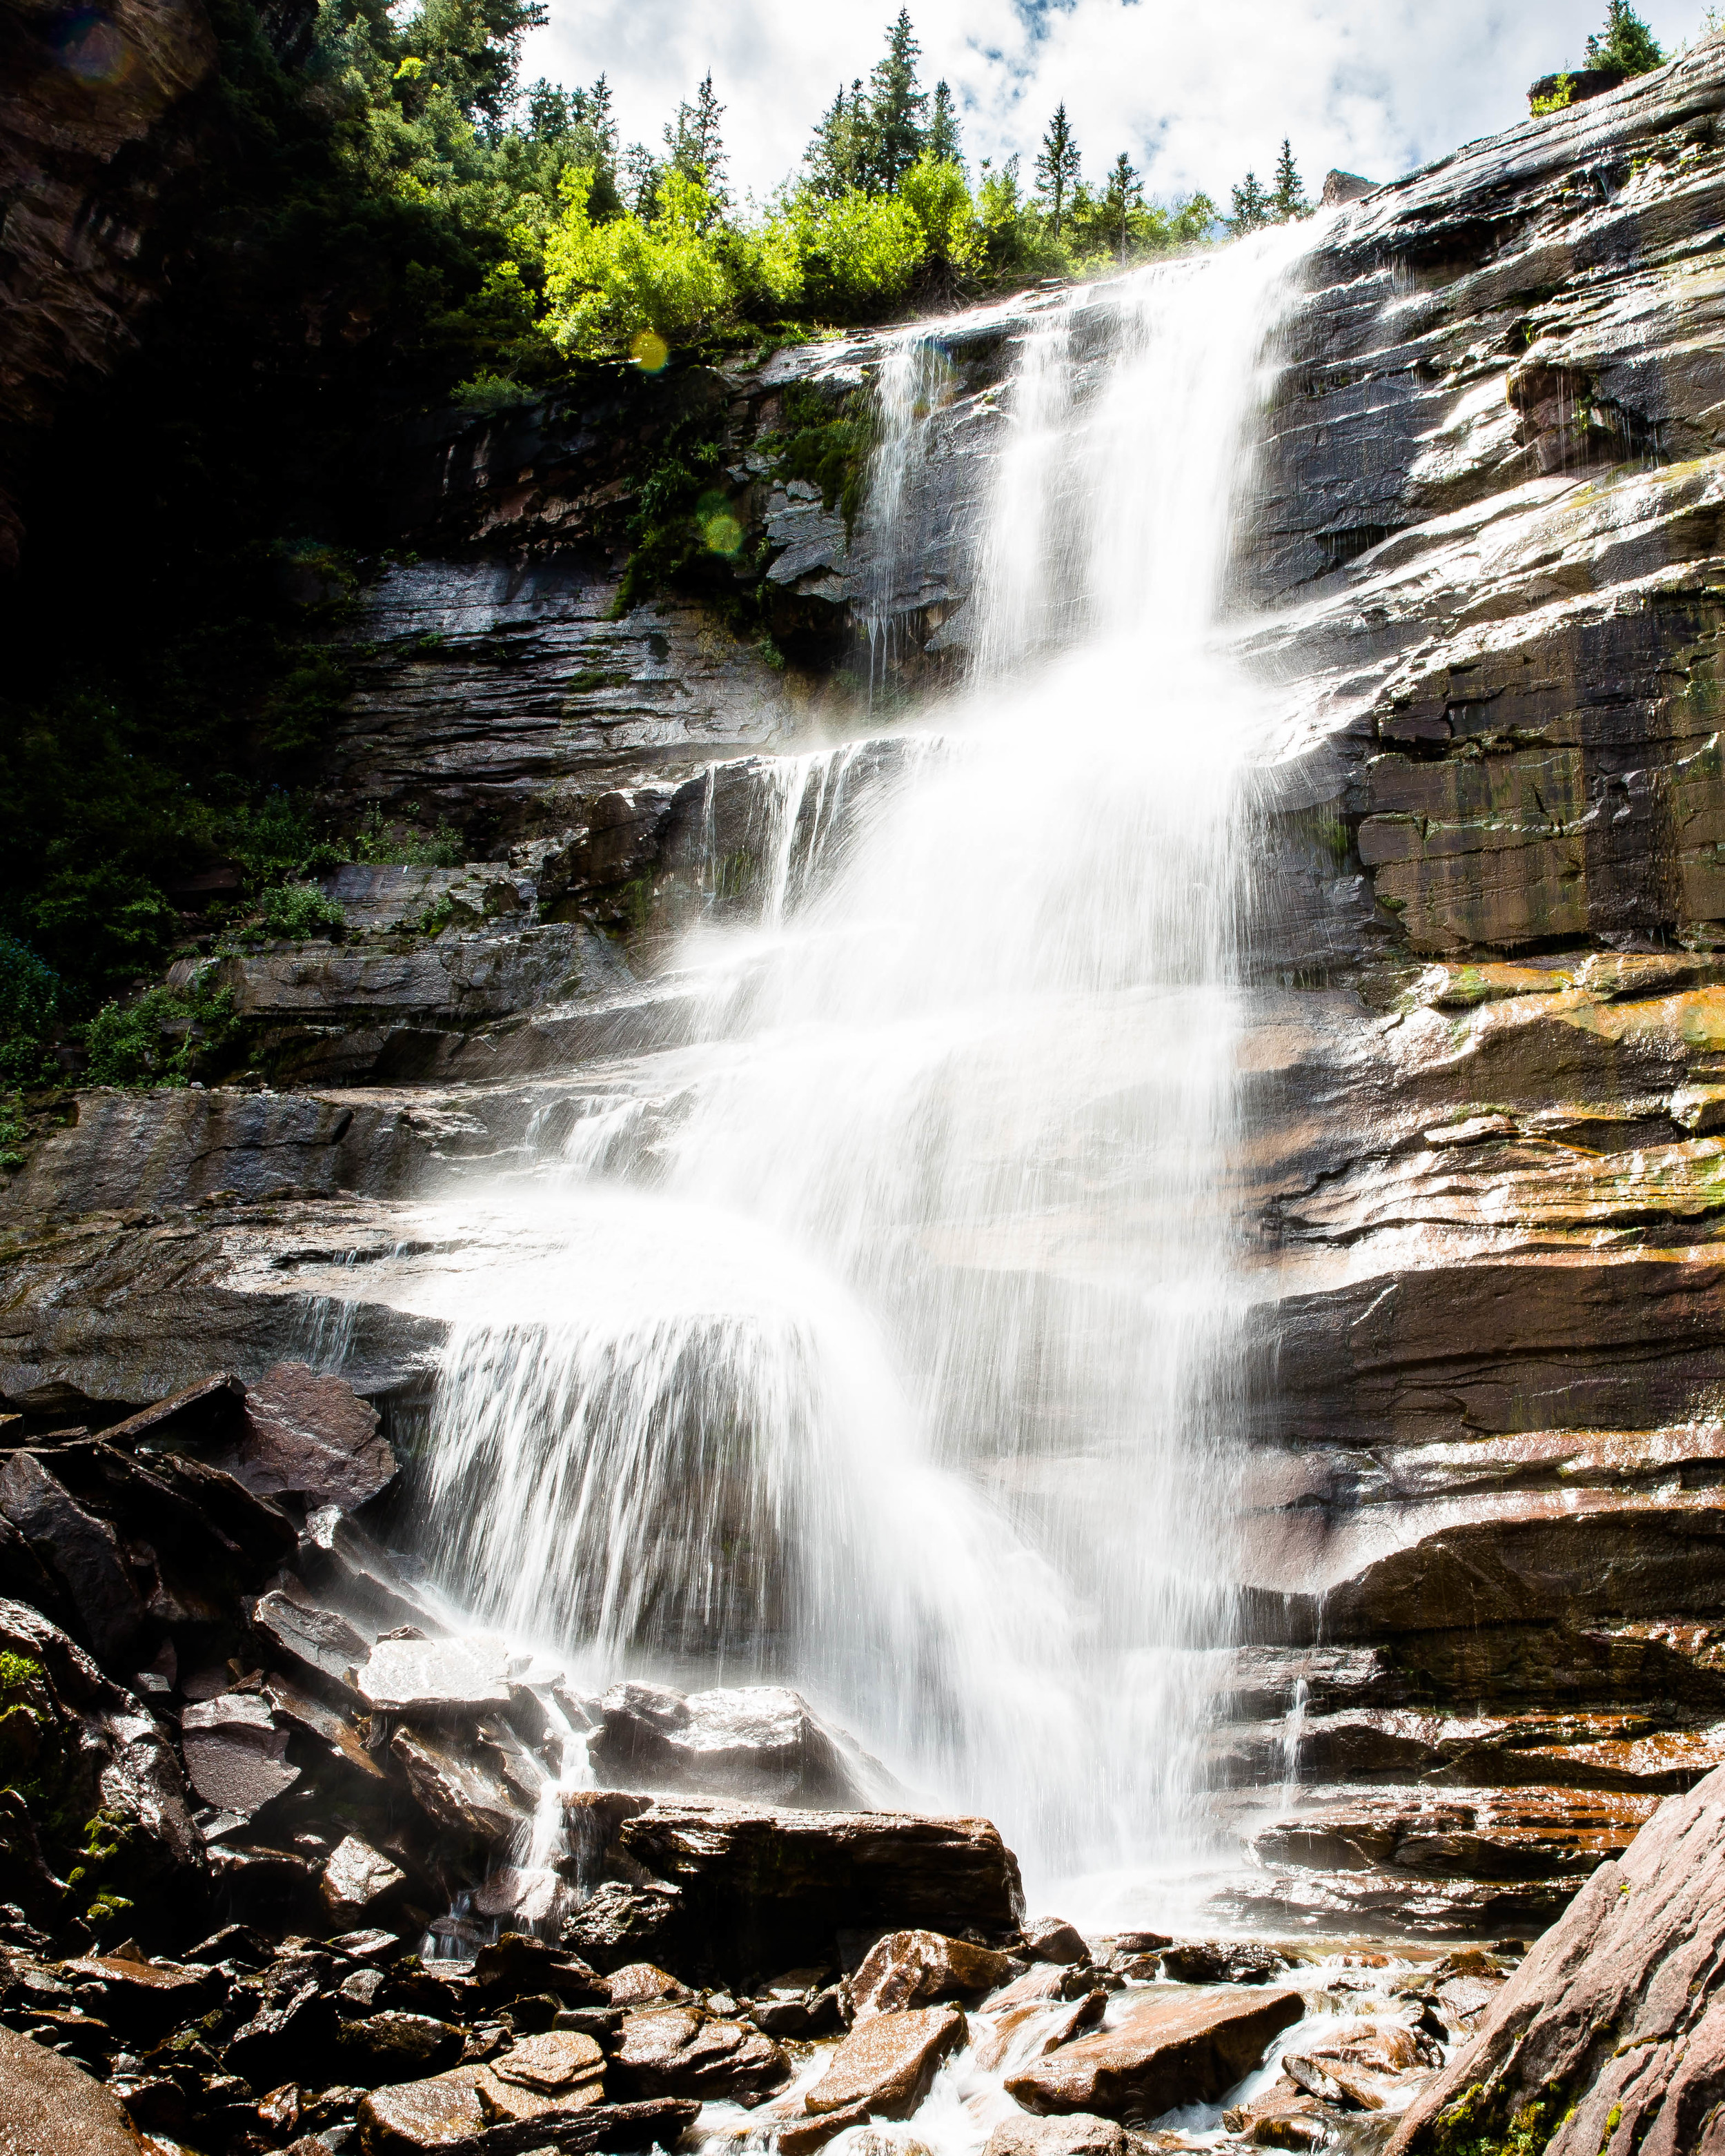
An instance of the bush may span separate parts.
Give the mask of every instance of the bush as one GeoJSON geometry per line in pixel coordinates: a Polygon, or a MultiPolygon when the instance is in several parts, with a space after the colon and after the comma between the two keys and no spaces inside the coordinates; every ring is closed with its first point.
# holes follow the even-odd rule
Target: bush
{"type": "Polygon", "coordinates": [[[346,920],[341,906],[326,896],[314,883],[280,886],[264,891],[261,900],[260,926],[267,934],[281,939],[300,940],[340,932],[346,920]]]}
{"type": "Polygon", "coordinates": [[[129,1006],[110,1002],[85,1027],[86,1083],[121,1086],[184,1086],[201,1055],[217,1055],[232,1042],[238,1031],[231,994],[196,988],[186,992],[164,987],[151,989],[129,1006]]]}
{"type": "Polygon", "coordinates": [[[50,1055],[47,1040],[57,1017],[60,985],[58,975],[25,944],[11,936],[0,932],[0,1079],[14,1084],[32,1082],[44,1075],[50,1055]]]}
{"type": "Polygon", "coordinates": [[[588,354],[629,346],[649,331],[668,344],[710,333],[733,317],[737,289],[721,246],[710,233],[717,213],[711,197],[701,182],[674,169],[664,173],[658,189],[659,213],[648,222],[634,213],[595,224],[587,201],[592,175],[579,172],[566,184],[564,212],[545,239],[547,326],[561,349],[588,354]]]}

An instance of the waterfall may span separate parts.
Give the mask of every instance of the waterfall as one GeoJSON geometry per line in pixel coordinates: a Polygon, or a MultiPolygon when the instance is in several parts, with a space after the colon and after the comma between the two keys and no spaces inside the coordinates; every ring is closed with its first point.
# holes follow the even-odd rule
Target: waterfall
{"type": "MultiPolygon", "coordinates": [[[[572,1656],[595,1683],[627,1674],[795,1683],[927,1801],[988,1812],[1041,1883],[1177,1874],[1204,1845],[1204,1652],[1230,1637],[1240,1420],[1241,1227],[1229,1188],[1241,1139],[1235,1067],[1250,859],[1240,819],[1260,701],[1219,648],[1233,515],[1242,496],[1260,379],[1297,241],[1281,233],[1071,294],[1030,316],[1004,401],[1006,437],[978,557],[968,683],[917,719],[893,777],[832,813],[850,750],[782,761],[762,918],[691,945],[709,983],[705,1046],[676,1050],[651,1111],[621,1104],[530,1193],[496,1196],[510,1220],[505,1256],[456,1284],[431,1436],[434,1527],[445,1578],[490,1621],[572,1656]]],[[[930,384],[942,376],[938,326],[923,326],[886,369],[871,539],[875,557],[896,565],[930,384]]]]}

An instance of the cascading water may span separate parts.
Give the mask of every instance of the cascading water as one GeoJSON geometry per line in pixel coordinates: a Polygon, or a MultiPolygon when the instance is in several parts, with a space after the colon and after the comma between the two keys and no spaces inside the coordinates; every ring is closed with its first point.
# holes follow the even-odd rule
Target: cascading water
{"type": "MultiPolygon", "coordinates": [[[[459,1281],[433,1423],[434,1524],[446,1578],[492,1622],[574,1654],[596,1681],[633,1672],[797,1683],[924,1797],[996,1817],[1036,1883],[1189,1866],[1203,1820],[1194,1799],[1206,1715],[1202,1650],[1229,1637],[1238,1399],[1239,1232],[1227,1190],[1238,1135],[1235,990],[1250,894],[1239,818],[1255,700],[1213,648],[1258,375],[1296,242],[1280,234],[1069,296],[1023,340],[973,605],[971,680],[913,732],[891,778],[835,808],[853,749],[782,762],[763,917],[752,930],[702,931],[689,958],[709,984],[701,1045],[666,1054],[660,1099],[607,1101],[528,1197],[511,1194],[505,1260],[459,1281]]],[[[873,546],[890,562],[928,400],[939,394],[938,336],[922,332],[885,372],[873,546]]]]}

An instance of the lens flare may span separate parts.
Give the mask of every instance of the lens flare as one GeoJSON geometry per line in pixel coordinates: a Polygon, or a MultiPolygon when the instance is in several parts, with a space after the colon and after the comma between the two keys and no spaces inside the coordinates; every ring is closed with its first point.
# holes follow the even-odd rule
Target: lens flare
{"type": "Polygon", "coordinates": [[[636,335],[630,346],[631,358],[645,372],[655,374],[663,369],[670,356],[669,347],[665,341],[654,331],[647,328],[636,335]]]}

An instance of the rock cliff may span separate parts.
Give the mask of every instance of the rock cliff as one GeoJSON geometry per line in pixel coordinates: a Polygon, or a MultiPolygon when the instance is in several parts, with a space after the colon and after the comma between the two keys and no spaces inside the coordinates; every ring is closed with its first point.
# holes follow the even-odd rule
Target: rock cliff
{"type": "MultiPolygon", "coordinates": [[[[1344,207],[1319,231],[1285,333],[1239,563],[1240,651],[1286,698],[1285,737],[1261,775],[1262,911],[1245,1064],[1254,1140],[1238,1172],[1251,1236],[1256,1408],[1240,1584],[1250,1641],[1218,1670],[1214,1767],[1252,1848],[1230,1903],[1252,1921],[1511,1933],[1543,1926],[1654,1809],[1725,1760],[1724,1527],[1725,798],[1715,668],[1724,603],[1725,46],[1715,39],[1662,72],[1480,145],[1344,207]]],[[[342,799],[449,814],[489,856],[448,870],[347,870],[329,882],[344,937],[242,952],[221,962],[246,1029],[239,1082],[204,1091],[80,1095],[0,1198],[7,1260],[0,1389],[38,1419],[132,1405],[222,1367],[249,1375],[334,1336],[361,1389],[410,1411],[444,1337],[415,1267],[456,1234],[438,1194],[510,1169],[597,1111],[660,1114],[704,1009],[667,962],[669,932],[698,911],[745,911],[803,873],[903,751],[880,722],[899,680],[937,679],[966,639],[971,517],[1002,423],[997,393],[1039,295],[932,336],[911,509],[893,551],[779,459],[789,393],[837,413],[879,375],[882,339],[835,341],[714,375],[700,392],[724,430],[774,648],[742,641],[716,610],[679,597],[622,607],[621,474],[604,415],[547,408],[403,447],[412,551],[368,594],[362,677],[327,781],[342,799]]],[[[459,1230],[479,1263],[491,1229],[459,1230]]]]}

